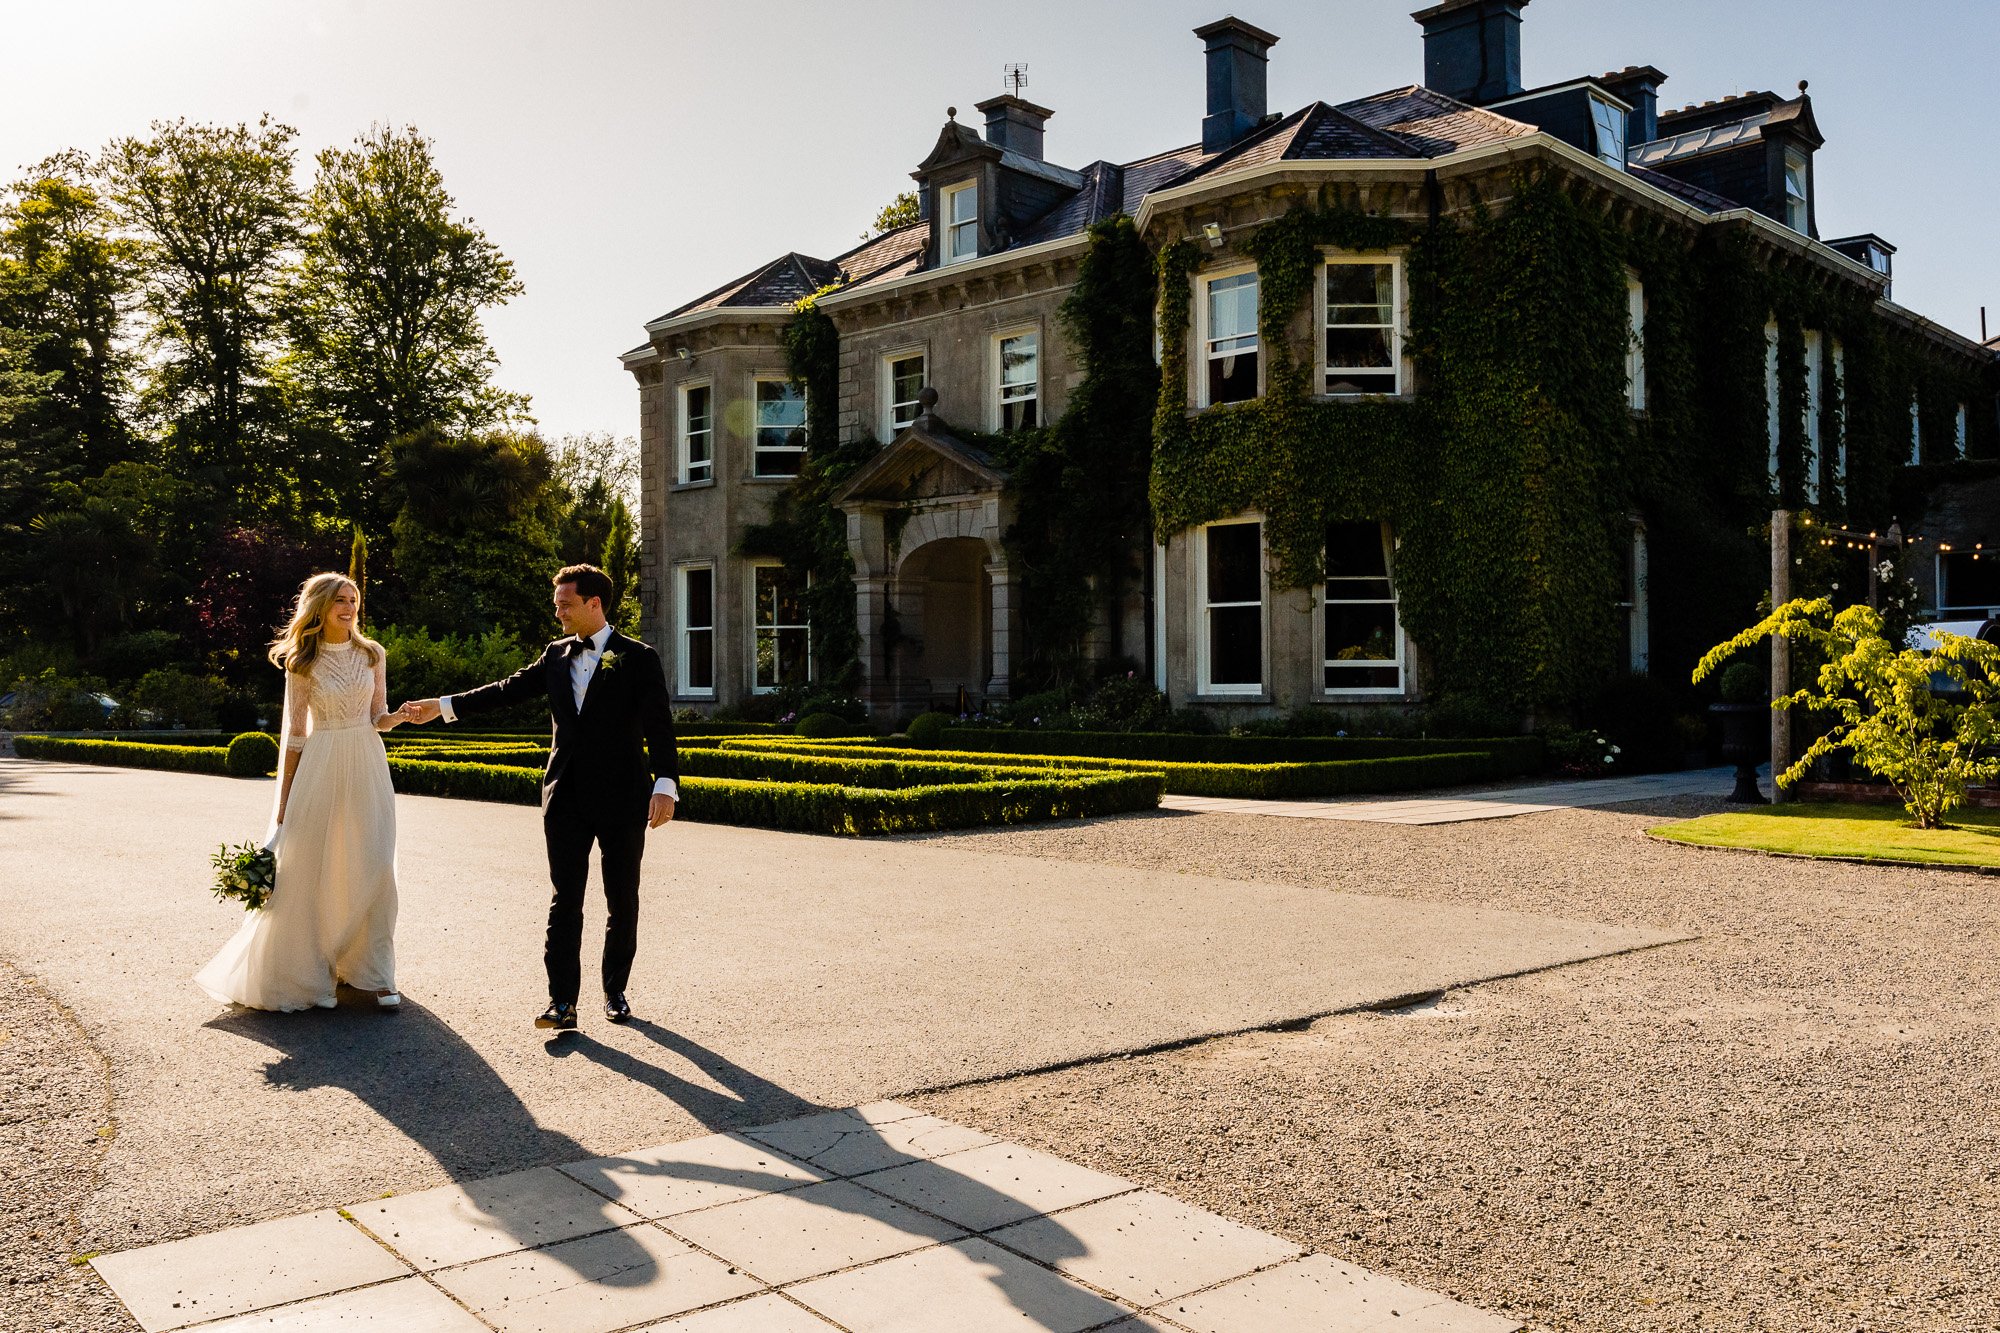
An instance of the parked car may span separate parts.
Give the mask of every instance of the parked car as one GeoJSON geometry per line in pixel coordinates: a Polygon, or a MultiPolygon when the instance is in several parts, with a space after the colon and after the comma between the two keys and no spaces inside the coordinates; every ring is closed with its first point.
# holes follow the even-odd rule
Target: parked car
{"type": "MultiPolygon", "coordinates": [[[[1940,647],[1940,634],[1949,634],[1978,639],[1988,643],[2000,644],[2000,616],[1981,620],[1961,620],[1933,622],[1911,626],[1906,639],[1907,647],[1921,651],[1930,651],[1940,647]]],[[[1935,673],[1930,680],[1933,694],[1951,694],[1960,692],[1957,683],[1944,673],[1935,673]]]]}

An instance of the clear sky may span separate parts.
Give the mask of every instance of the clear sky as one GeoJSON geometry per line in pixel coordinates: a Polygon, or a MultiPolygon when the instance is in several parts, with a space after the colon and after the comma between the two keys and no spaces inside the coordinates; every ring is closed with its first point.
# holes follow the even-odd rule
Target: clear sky
{"type": "MultiPolygon", "coordinates": [[[[1421,41],[1410,0],[1031,0],[951,6],[934,0],[722,0],[0,0],[0,168],[9,172],[68,146],[93,150],[160,117],[234,123],[268,113],[300,129],[302,185],[316,149],[346,142],[374,122],[416,125],[433,139],[456,201],[516,263],[527,293],[488,319],[505,387],[529,393],[545,430],[637,432],[636,392],[614,357],[643,339],[643,321],[792,249],[828,258],[851,245],[931,147],[949,104],[976,124],[971,104],[999,91],[1005,62],[1028,63],[1027,97],[1052,109],[1047,156],[1068,166],[1134,157],[1197,140],[1204,99],[1202,46],[1189,29],[1230,12],[1280,35],[1269,68],[1272,110],[1346,99],[1421,80],[1421,41]]],[[[2000,332],[2000,151],[1991,135],[2000,2],[1984,0],[1534,0],[1524,15],[1524,79],[1530,86],[1641,63],[1667,71],[1663,109],[1755,88],[1790,92],[1805,77],[1828,143],[1817,159],[1818,215],[1823,236],[1875,231],[1897,245],[1895,299],[1945,325],[1976,336],[1983,302],[2000,332]]]]}

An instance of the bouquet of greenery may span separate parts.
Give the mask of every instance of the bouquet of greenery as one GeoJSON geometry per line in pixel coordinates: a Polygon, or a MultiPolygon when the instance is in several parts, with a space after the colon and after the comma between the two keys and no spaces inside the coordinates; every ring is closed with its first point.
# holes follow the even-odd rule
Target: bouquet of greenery
{"type": "Polygon", "coordinates": [[[239,900],[247,911],[261,910],[266,904],[275,885],[275,854],[269,846],[262,847],[247,842],[232,848],[223,844],[211,859],[216,871],[213,891],[220,900],[239,900]]]}

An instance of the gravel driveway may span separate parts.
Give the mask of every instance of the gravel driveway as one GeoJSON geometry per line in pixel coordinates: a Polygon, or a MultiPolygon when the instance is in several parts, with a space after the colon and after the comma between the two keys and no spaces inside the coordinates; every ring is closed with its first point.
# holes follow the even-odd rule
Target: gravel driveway
{"type": "Polygon", "coordinates": [[[2000,929],[2000,882],[1963,873],[1817,864],[1705,852],[1646,840],[1645,826],[1718,808],[1685,797],[1645,807],[1562,812],[1496,822],[1417,828],[1234,816],[1130,817],[1090,825],[949,835],[955,845],[1141,867],[1159,867],[1670,928],[1699,940],[1475,987],[1407,1011],[1328,1018],[1301,1032],[1259,1034],[932,1095],[925,1108],[1122,1174],[1347,1260],[1558,1330],[1988,1330],[2000,1328],[2000,929]]]}

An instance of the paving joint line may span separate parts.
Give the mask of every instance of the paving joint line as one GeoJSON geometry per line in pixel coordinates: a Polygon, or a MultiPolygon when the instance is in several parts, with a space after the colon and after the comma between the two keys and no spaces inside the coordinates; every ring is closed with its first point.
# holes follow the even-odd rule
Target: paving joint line
{"type": "MultiPolygon", "coordinates": [[[[1178,1051],[1217,1041],[1253,1034],[1299,1032],[1327,1018],[1405,1007],[1435,993],[1429,991],[1415,993],[1416,998],[1398,996],[1374,1000],[1140,1046],[1082,1056],[1026,1068],[947,1083],[917,1087],[894,1095],[898,1098],[936,1095],[1096,1065],[1178,1051]]],[[[1694,934],[1627,946],[1586,957],[1541,964],[1451,984],[1446,990],[1464,990],[1565,968],[1584,965],[1701,940],[1704,936],[1694,934]]]]}

